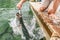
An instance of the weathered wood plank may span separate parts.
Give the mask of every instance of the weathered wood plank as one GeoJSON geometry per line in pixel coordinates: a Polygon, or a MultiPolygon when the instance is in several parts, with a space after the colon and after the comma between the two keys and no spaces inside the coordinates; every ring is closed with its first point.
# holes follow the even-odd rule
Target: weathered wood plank
{"type": "Polygon", "coordinates": [[[46,38],[52,37],[51,36],[52,32],[55,32],[60,35],[60,28],[59,28],[54,24],[52,22],[49,18],[47,14],[47,12],[39,12],[38,10],[40,6],[40,3],[38,2],[32,2],[34,3],[30,2],[31,8],[33,12],[33,13],[35,16],[37,20],[39,25],[40,25],[44,32],[46,36],[46,38]]]}
{"type": "MultiPolygon", "coordinates": [[[[48,40],[50,39],[52,33],[51,32],[48,27],[43,21],[43,20],[38,13],[39,12],[36,12],[33,8],[32,6],[31,8],[36,18],[39,25],[39,27],[40,25],[47,39],[48,40]]],[[[37,6],[37,8],[38,8],[38,7],[37,6]]]]}

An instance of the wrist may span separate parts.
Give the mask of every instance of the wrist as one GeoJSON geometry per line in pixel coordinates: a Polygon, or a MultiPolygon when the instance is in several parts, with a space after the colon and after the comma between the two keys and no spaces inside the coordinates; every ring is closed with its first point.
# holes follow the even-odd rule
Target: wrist
{"type": "Polygon", "coordinates": [[[24,3],[21,1],[18,3],[22,5],[24,3]]]}
{"type": "Polygon", "coordinates": [[[22,4],[27,0],[21,0],[20,3],[22,4]]]}

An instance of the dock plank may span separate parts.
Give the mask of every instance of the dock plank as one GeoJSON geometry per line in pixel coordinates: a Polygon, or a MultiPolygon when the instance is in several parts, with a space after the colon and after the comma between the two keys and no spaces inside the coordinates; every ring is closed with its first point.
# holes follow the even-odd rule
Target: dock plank
{"type": "Polygon", "coordinates": [[[60,36],[60,28],[59,28],[60,26],[57,27],[57,25],[54,24],[49,18],[47,12],[40,12],[38,10],[40,8],[40,3],[39,2],[30,2],[30,4],[34,12],[36,13],[34,13],[37,17],[36,18],[39,18],[37,20],[40,26],[41,24],[44,25],[44,27],[43,27],[45,29],[45,31],[47,31],[48,35],[51,36],[51,35],[54,32],[57,33],[60,36]],[[40,24],[39,21],[43,21],[40,24]],[[40,20],[38,21],[38,20],[40,20]],[[46,26],[45,26],[46,25],[46,26]]]}

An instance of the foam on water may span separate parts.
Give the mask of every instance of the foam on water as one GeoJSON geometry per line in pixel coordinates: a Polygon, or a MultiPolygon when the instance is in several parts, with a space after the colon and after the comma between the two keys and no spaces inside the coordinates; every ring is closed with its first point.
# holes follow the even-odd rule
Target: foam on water
{"type": "MultiPolygon", "coordinates": [[[[40,28],[38,28],[36,29],[36,20],[35,17],[33,16],[32,20],[30,21],[31,23],[30,26],[24,21],[24,23],[27,30],[28,30],[29,34],[33,38],[29,40],[33,40],[35,37],[36,39],[38,38],[40,39],[43,38],[42,33],[40,33],[41,31],[39,31],[40,28]],[[34,30],[37,31],[37,34],[35,34],[33,33],[34,30]],[[38,36],[36,37],[37,34],[39,34],[41,37],[38,36]],[[37,30],[38,30],[38,31],[37,30]]],[[[19,24],[19,20],[18,21],[16,17],[11,19],[10,19],[11,22],[9,23],[13,30],[14,34],[21,35],[21,37],[22,39],[25,39],[24,34],[23,35],[22,26],[19,24]]]]}

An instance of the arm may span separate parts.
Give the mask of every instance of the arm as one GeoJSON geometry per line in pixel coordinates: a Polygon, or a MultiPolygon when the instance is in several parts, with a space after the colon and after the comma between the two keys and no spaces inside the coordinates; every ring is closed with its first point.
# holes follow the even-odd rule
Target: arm
{"type": "Polygon", "coordinates": [[[23,4],[26,0],[21,0],[19,3],[23,4]]]}
{"type": "Polygon", "coordinates": [[[21,0],[17,5],[18,9],[22,9],[21,8],[23,4],[26,0],[21,0]]]}

